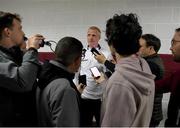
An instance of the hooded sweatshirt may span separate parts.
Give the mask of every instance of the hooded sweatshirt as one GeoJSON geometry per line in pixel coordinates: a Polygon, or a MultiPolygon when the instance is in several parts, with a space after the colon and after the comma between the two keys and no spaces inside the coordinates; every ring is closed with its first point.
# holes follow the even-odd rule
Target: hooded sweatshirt
{"type": "Polygon", "coordinates": [[[133,55],[129,57],[127,57],[122,59],[116,64],[115,71],[109,79],[104,86],[105,87],[105,91],[103,96],[103,100],[101,118],[101,126],[106,127],[123,127],[121,126],[130,127],[136,127],[149,126],[153,108],[154,94],[154,80],[155,76],[151,73],[150,69],[146,61],[138,56],[133,55]]]}
{"type": "Polygon", "coordinates": [[[67,67],[62,64],[63,63],[55,60],[51,60],[50,62],[45,62],[42,68],[42,70],[39,78],[37,91],[36,94],[37,108],[38,116],[39,126],[48,127],[78,127],[80,124],[80,94],[77,89],[72,80],[74,76],[74,74],[69,72],[67,69],[67,67]]]}

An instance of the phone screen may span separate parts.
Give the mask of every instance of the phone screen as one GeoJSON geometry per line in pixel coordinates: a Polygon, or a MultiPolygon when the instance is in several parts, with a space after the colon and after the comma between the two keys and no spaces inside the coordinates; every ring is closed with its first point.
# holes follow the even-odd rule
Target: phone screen
{"type": "Polygon", "coordinates": [[[94,67],[90,68],[90,69],[94,77],[96,78],[101,76],[101,74],[98,69],[97,67],[94,67]]]}

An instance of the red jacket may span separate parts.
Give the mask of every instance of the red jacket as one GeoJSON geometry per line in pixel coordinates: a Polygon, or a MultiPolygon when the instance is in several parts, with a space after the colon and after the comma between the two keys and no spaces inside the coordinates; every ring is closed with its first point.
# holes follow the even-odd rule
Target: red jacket
{"type": "Polygon", "coordinates": [[[155,87],[156,91],[164,93],[169,93],[167,92],[175,93],[175,91],[178,85],[180,86],[180,70],[176,70],[178,71],[173,72],[171,75],[160,80],[157,80],[155,83],[155,87]]]}

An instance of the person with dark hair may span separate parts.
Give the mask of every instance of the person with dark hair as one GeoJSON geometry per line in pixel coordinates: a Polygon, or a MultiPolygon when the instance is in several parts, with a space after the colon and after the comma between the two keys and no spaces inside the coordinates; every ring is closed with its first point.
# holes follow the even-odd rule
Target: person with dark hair
{"type": "Polygon", "coordinates": [[[0,127],[11,126],[36,126],[36,121],[35,100],[33,97],[32,91],[36,82],[37,76],[39,70],[40,64],[38,60],[38,53],[37,49],[40,49],[39,43],[41,43],[44,38],[42,35],[37,34],[29,38],[27,42],[27,48],[25,54],[21,49],[24,42],[25,44],[24,37],[25,35],[22,29],[21,23],[21,19],[19,15],[7,12],[0,11],[0,82],[1,80],[0,87],[0,127]]]}
{"type": "Polygon", "coordinates": [[[150,34],[145,34],[141,36],[140,41],[140,48],[139,52],[142,57],[145,57],[149,55],[149,53],[153,51],[153,54],[157,54],[161,46],[161,42],[160,39],[155,36],[156,35],[150,34]],[[140,50],[142,49],[146,49],[146,50],[140,50]],[[149,48],[147,49],[145,48],[149,48]]]}
{"type": "Polygon", "coordinates": [[[105,88],[103,98],[101,118],[101,127],[132,127],[149,126],[153,108],[154,94],[154,80],[155,76],[152,74],[147,62],[136,54],[139,49],[139,40],[141,36],[142,32],[142,27],[141,27],[135,14],[129,13],[131,14],[123,14],[119,15],[117,14],[108,20],[106,26],[106,35],[108,44],[113,47],[116,57],[117,63],[115,69],[115,71],[110,78],[106,81],[102,73],[101,78],[95,78],[97,83],[105,88]]]}
{"type": "MultiPolygon", "coordinates": [[[[73,83],[74,73],[77,72],[81,63],[81,58],[82,54],[83,46],[81,42],[75,38],[71,37],[63,37],[58,43],[55,50],[55,59],[48,62],[45,62],[43,66],[42,65],[42,70],[39,77],[37,92],[37,107],[39,126],[54,127],[76,127],[80,126],[80,93],[76,87],[77,86],[73,83]]],[[[79,90],[83,89],[78,86],[79,90]]]]}
{"type": "MultiPolygon", "coordinates": [[[[158,52],[160,48],[161,44],[160,39],[159,39],[155,36],[151,34],[143,34],[139,41],[140,44],[139,55],[143,57],[147,62],[148,63],[153,74],[157,76],[156,77],[155,80],[159,80],[163,78],[164,71],[164,67],[163,63],[161,59],[158,55],[158,52]]],[[[155,94],[154,105],[153,112],[150,124],[150,127],[157,127],[162,119],[163,119],[162,108],[162,103],[163,93],[158,91],[156,91],[155,94]]],[[[112,72],[114,72],[115,64],[110,62],[102,53],[99,56],[98,53],[95,57],[97,61],[103,64],[112,72]]]]}
{"type": "MultiPolygon", "coordinates": [[[[149,34],[145,34],[143,35],[142,35],[139,41],[140,44],[139,55],[145,59],[149,65],[152,72],[156,77],[155,80],[159,80],[163,78],[164,72],[164,66],[162,61],[158,54],[159,48],[160,50],[161,43],[160,39],[155,36],[156,35],[149,34]]],[[[158,92],[155,90],[154,104],[153,111],[150,124],[150,127],[157,127],[162,119],[163,119],[162,108],[162,103],[163,93],[158,92]]]]}
{"type": "MultiPolygon", "coordinates": [[[[179,127],[180,125],[180,117],[179,119],[180,111],[180,101],[179,103],[180,95],[180,70],[178,70],[174,72],[169,76],[161,80],[156,81],[156,90],[160,92],[166,93],[167,92],[171,92],[169,101],[167,114],[167,118],[164,125],[166,127],[179,127]]],[[[177,28],[175,31],[175,33],[171,42],[171,46],[170,49],[172,52],[173,57],[174,61],[179,63],[180,61],[180,28],[177,28]]]]}

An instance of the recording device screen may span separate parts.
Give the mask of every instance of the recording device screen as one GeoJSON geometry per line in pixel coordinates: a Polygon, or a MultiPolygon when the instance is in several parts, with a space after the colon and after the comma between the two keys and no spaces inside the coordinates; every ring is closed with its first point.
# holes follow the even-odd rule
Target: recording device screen
{"type": "Polygon", "coordinates": [[[87,85],[86,82],[86,75],[79,75],[79,85],[81,83],[86,86],[87,85]]]}
{"type": "Polygon", "coordinates": [[[92,48],[91,51],[93,54],[96,53],[100,55],[99,51],[94,48],[92,48]]]}
{"type": "Polygon", "coordinates": [[[93,67],[91,68],[90,69],[90,70],[95,78],[97,78],[101,76],[101,74],[98,69],[97,67],[93,67]]]}

